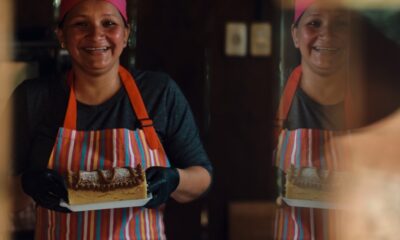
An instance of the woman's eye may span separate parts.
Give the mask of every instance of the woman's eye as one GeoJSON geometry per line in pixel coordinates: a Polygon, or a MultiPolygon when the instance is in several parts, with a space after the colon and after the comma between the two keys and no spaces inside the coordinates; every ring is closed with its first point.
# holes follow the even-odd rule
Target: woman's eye
{"type": "Polygon", "coordinates": [[[72,24],[73,26],[80,27],[86,27],[89,25],[85,22],[76,22],[72,24]]]}
{"type": "Polygon", "coordinates": [[[310,21],[307,25],[314,27],[320,27],[321,26],[321,22],[319,21],[313,20],[315,21],[310,21]]]}
{"type": "Polygon", "coordinates": [[[110,20],[105,20],[107,21],[103,21],[103,26],[108,27],[110,27],[116,25],[116,23],[110,20]]]}

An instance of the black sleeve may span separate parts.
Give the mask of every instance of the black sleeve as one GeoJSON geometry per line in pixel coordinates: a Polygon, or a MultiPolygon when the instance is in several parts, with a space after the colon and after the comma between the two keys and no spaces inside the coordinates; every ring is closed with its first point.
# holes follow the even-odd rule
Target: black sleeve
{"type": "Polygon", "coordinates": [[[173,80],[169,80],[166,89],[166,105],[167,117],[166,134],[164,144],[165,149],[171,163],[170,164],[179,168],[184,168],[192,166],[203,166],[212,176],[212,166],[207,155],[200,139],[199,132],[189,105],[186,99],[176,84],[173,80]]]}
{"type": "Polygon", "coordinates": [[[29,113],[29,106],[27,84],[28,83],[24,82],[17,87],[13,94],[11,98],[12,110],[12,116],[11,120],[12,124],[12,133],[11,131],[12,140],[11,163],[13,174],[18,175],[25,171],[28,167],[29,163],[29,159],[30,143],[33,135],[32,128],[33,121],[29,113]]]}
{"type": "MultiPolygon", "coordinates": [[[[61,112],[63,105],[58,104],[54,104],[59,102],[52,95],[63,96],[58,88],[53,87],[54,84],[50,84],[44,80],[35,79],[33,80],[26,80],[16,88],[12,96],[12,140],[11,163],[13,174],[18,175],[29,169],[41,169],[46,167],[48,161],[58,128],[60,115],[56,112],[61,112]]],[[[61,98],[64,102],[64,97],[61,98]]]]}

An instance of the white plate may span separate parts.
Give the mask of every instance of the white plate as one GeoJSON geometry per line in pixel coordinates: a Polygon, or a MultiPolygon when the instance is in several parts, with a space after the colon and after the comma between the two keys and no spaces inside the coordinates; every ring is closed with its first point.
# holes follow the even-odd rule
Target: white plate
{"type": "Polygon", "coordinates": [[[135,207],[139,207],[143,206],[153,197],[150,193],[148,197],[149,198],[132,200],[127,200],[108,202],[95,203],[91,204],[71,205],[63,201],[60,202],[60,206],[67,208],[74,212],[85,211],[95,210],[110,209],[120,208],[135,207]]]}
{"type": "Polygon", "coordinates": [[[289,206],[296,207],[316,208],[327,209],[348,209],[348,207],[347,205],[334,202],[315,201],[313,200],[293,199],[283,197],[283,199],[289,206]]]}

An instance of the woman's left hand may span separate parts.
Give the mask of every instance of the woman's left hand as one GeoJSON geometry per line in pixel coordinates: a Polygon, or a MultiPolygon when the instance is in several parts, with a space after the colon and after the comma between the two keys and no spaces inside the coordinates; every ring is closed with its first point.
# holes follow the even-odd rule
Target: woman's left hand
{"type": "Polygon", "coordinates": [[[148,191],[152,194],[152,198],[144,207],[151,208],[155,208],[164,203],[168,200],[171,194],[177,187],[179,183],[180,178],[178,170],[176,168],[156,167],[151,167],[146,170],[146,178],[148,185],[148,191]]]}
{"type": "Polygon", "coordinates": [[[192,166],[184,169],[157,167],[151,167],[146,170],[146,176],[149,186],[149,192],[152,192],[153,198],[147,203],[145,207],[154,208],[166,202],[171,197],[181,203],[189,202],[199,197],[209,188],[211,181],[211,175],[206,169],[200,166],[192,166]]]}

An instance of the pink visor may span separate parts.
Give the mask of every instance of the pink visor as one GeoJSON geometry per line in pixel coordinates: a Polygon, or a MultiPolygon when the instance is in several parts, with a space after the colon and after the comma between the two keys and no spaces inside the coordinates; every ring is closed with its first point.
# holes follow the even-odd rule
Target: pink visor
{"type": "Polygon", "coordinates": [[[294,22],[297,22],[302,15],[308,7],[316,1],[317,0],[295,0],[295,9],[294,22]]]}
{"type": "MultiPolygon", "coordinates": [[[[60,8],[59,21],[62,21],[67,13],[80,2],[85,1],[83,0],[62,0],[61,3],[60,8]]],[[[102,0],[112,4],[116,7],[126,22],[128,21],[128,19],[126,9],[126,0],[102,0]]]]}

